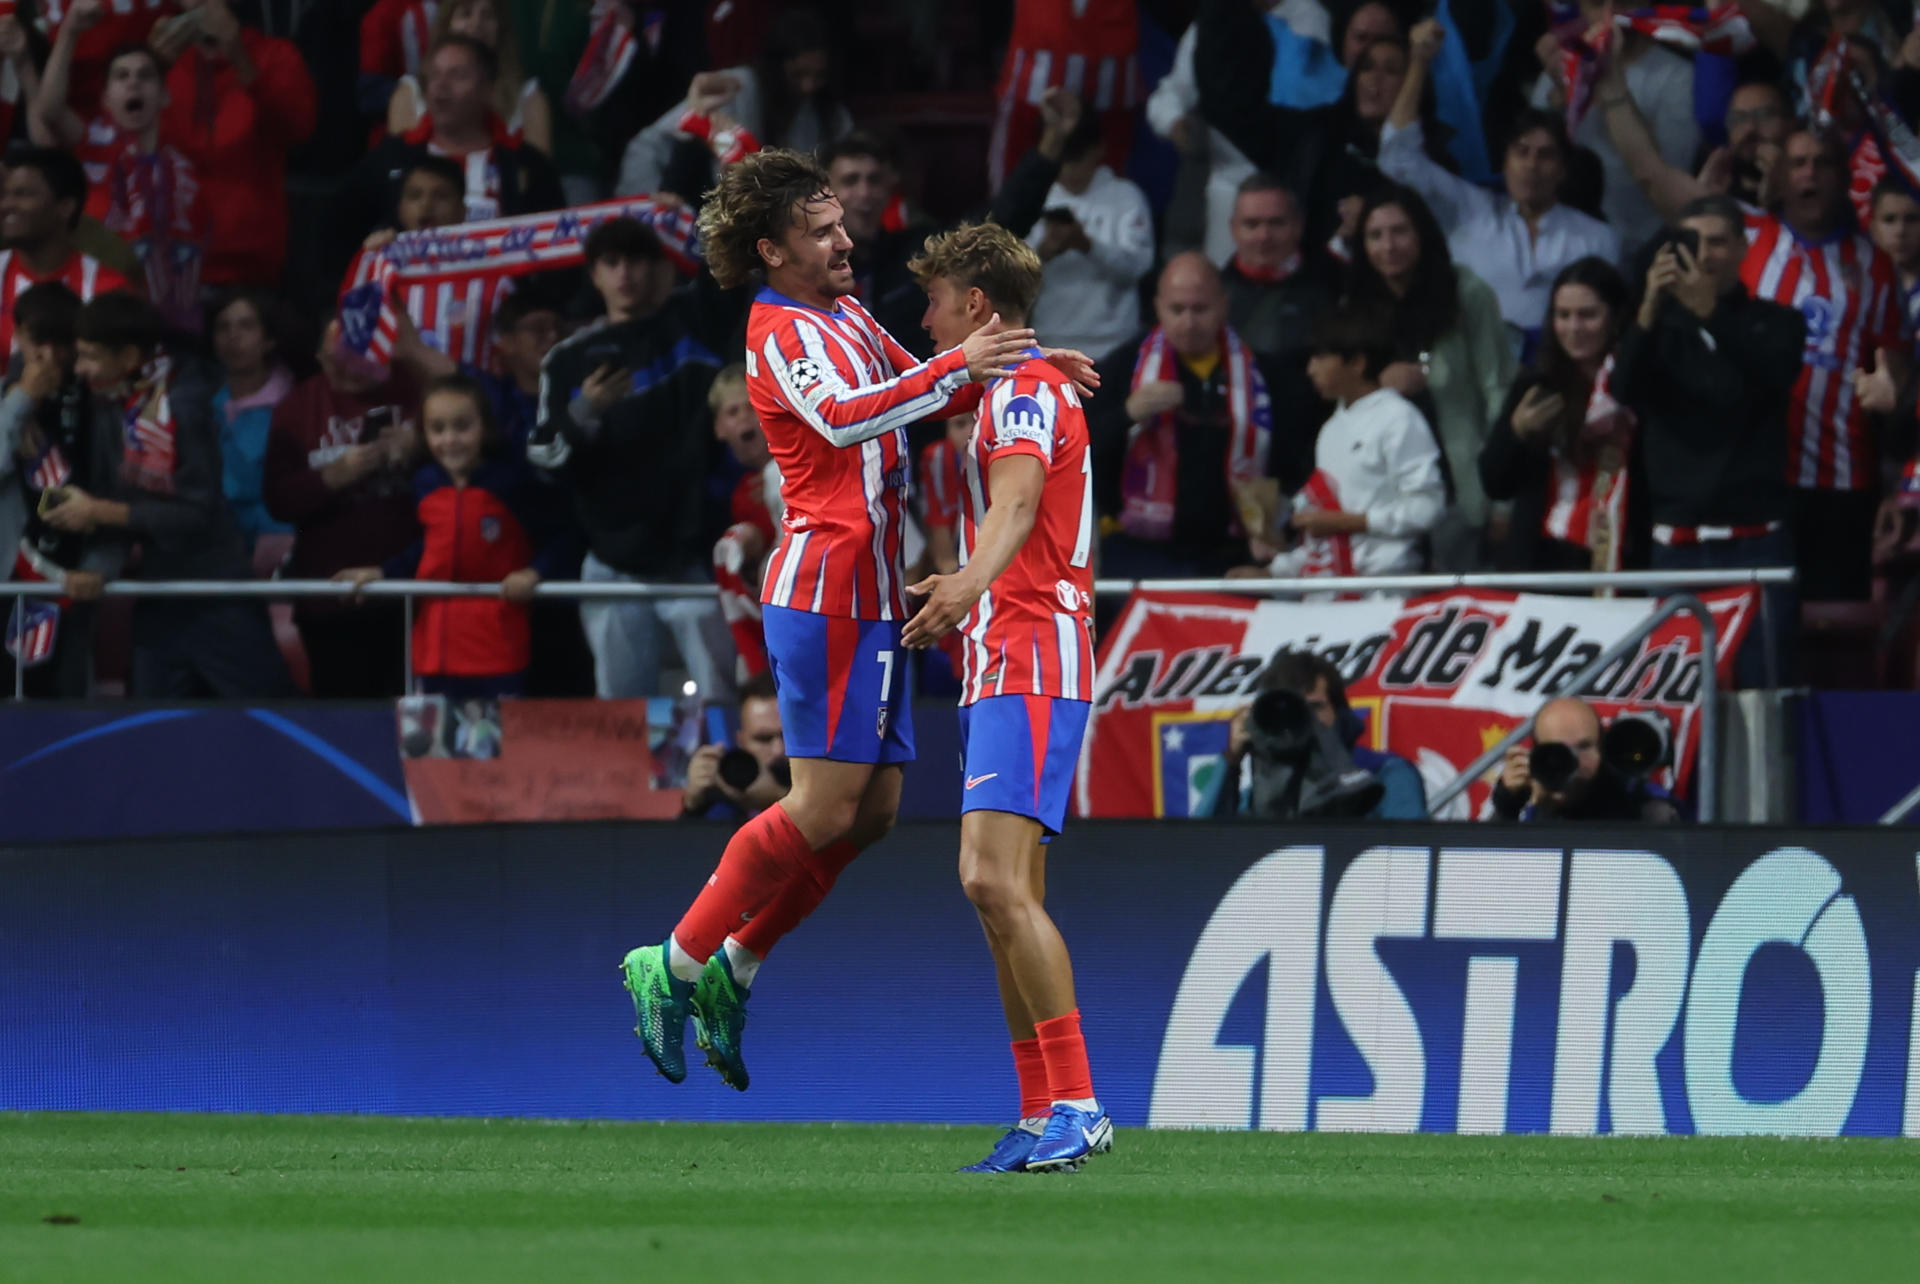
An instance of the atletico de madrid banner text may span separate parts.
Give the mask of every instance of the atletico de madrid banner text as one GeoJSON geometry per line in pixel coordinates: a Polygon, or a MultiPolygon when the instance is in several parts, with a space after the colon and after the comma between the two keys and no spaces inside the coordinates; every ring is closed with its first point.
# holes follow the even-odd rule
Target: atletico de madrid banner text
{"type": "MultiPolygon", "coordinates": [[[[1103,642],[1076,789],[1076,814],[1103,817],[1179,817],[1204,813],[1223,785],[1230,718],[1252,700],[1259,676],[1275,653],[1289,648],[1323,655],[1342,673],[1351,706],[1368,720],[1368,743],[1408,758],[1433,794],[1553,695],[1564,694],[1572,676],[1643,622],[1655,607],[1653,600],[1575,598],[1460,589],[1406,599],[1297,603],[1225,595],[1136,592],[1103,642]]],[[[1676,615],[1603,672],[1581,693],[1606,717],[1628,708],[1665,718],[1677,747],[1677,783],[1669,770],[1659,778],[1687,790],[1696,742],[1701,643],[1698,622],[1676,615]]],[[[1717,675],[1724,686],[1758,601],[1753,589],[1731,589],[1700,594],[1713,613],[1718,633],[1717,675]]],[[[1481,814],[1492,781],[1486,778],[1443,812],[1457,818],[1481,814]]]]}

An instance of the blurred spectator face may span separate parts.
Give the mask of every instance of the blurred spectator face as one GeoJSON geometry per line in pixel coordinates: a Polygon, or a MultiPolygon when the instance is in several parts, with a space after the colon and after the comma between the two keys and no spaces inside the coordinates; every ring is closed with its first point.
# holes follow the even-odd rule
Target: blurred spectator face
{"type": "Polygon", "coordinates": [[[355,364],[348,354],[343,352],[341,346],[341,327],[336,319],[329,322],[325,328],[317,355],[317,362],[326,381],[333,390],[347,396],[363,395],[380,386],[380,381],[355,364]]]}
{"type": "Polygon", "coordinates": [[[1324,352],[1310,355],[1306,371],[1318,395],[1324,400],[1342,404],[1350,403],[1367,385],[1364,357],[1324,352]]]}
{"type": "Polygon", "coordinates": [[[446,181],[443,176],[424,171],[413,171],[405,178],[396,208],[397,223],[402,231],[415,231],[461,223],[465,216],[464,193],[446,181]]]}
{"type": "Polygon", "coordinates": [[[870,242],[879,235],[882,216],[894,193],[895,179],[890,166],[876,156],[843,156],[834,160],[828,171],[832,190],[841,203],[848,233],[856,243],[870,242]]]}
{"type": "Polygon", "coordinates": [[[1747,246],[1745,228],[1718,217],[1704,216],[1684,220],[1680,226],[1698,233],[1700,241],[1699,265],[1714,282],[1717,294],[1725,294],[1739,286],[1741,269],[1747,246]]]}
{"type": "Polygon", "coordinates": [[[609,316],[623,319],[650,315],[663,305],[673,286],[673,267],[663,260],[635,256],[608,254],[595,261],[591,267],[592,283],[604,302],[609,316]]]}
{"type": "Polygon", "coordinates": [[[742,384],[728,389],[722,396],[714,415],[713,431],[716,437],[747,471],[761,470],[771,458],[767,443],[756,415],[752,408],[746,386],[742,384]]]}
{"type": "Polygon", "coordinates": [[[1606,304],[1590,286],[1569,282],[1556,292],[1552,301],[1551,316],[1554,338],[1569,359],[1578,365],[1596,367],[1604,360],[1612,337],[1613,319],[1606,304]]]}
{"type": "Polygon", "coordinates": [[[1422,250],[1417,229],[1404,209],[1394,203],[1377,207],[1368,218],[1362,232],[1365,252],[1371,265],[1390,286],[1400,287],[1407,282],[1420,261],[1422,250]]]}
{"type": "Polygon", "coordinates": [[[939,349],[944,351],[960,345],[978,327],[969,314],[970,291],[960,288],[944,277],[934,277],[927,282],[928,305],[921,324],[939,349]]]}
{"type": "Polygon", "coordinates": [[[826,50],[802,50],[786,60],[784,68],[788,86],[796,96],[809,97],[823,92],[828,88],[829,68],[829,58],[826,50]]]}
{"type": "Polygon", "coordinates": [[[1889,192],[1876,197],[1872,212],[1872,236],[1876,246],[1886,253],[1903,272],[1910,272],[1920,265],[1920,202],[1903,193],[1889,192]]]}
{"type": "Polygon", "coordinates": [[[1175,350],[1180,356],[1197,357],[1217,351],[1227,312],[1226,294],[1217,273],[1201,254],[1190,252],[1175,257],[1163,272],[1155,300],[1157,319],[1175,350]]]}
{"type": "Polygon", "coordinates": [[[556,311],[542,308],[530,311],[512,326],[496,330],[495,343],[508,374],[522,385],[529,385],[536,381],[545,358],[559,340],[561,329],[561,318],[556,311]]]}
{"type": "Polygon", "coordinates": [[[490,47],[498,45],[501,20],[492,0],[456,0],[448,24],[448,32],[473,38],[490,47]]]}
{"type": "Polygon", "coordinates": [[[1057,182],[1066,190],[1077,194],[1086,191],[1105,158],[1105,144],[1102,138],[1094,135],[1081,153],[1063,155],[1057,182]]]}
{"type": "Polygon", "coordinates": [[[1395,41],[1382,41],[1370,44],[1359,52],[1353,71],[1355,80],[1354,99],[1356,115],[1363,121],[1378,122],[1386,119],[1407,73],[1407,54],[1405,48],[1395,41]]]}
{"type": "Polygon", "coordinates": [[[1792,133],[1786,143],[1784,163],[1787,171],[1784,211],[1787,221],[1803,231],[1821,227],[1833,216],[1842,190],[1843,168],[1838,150],[1808,129],[1792,133]]]}
{"type": "Polygon", "coordinates": [[[1278,189],[1243,193],[1237,196],[1230,224],[1237,259],[1243,266],[1262,272],[1279,272],[1298,251],[1304,227],[1295,202],[1289,193],[1278,189]]]}
{"type": "Polygon", "coordinates": [[[1736,160],[1752,164],[1757,163],[1759,148],[1764,143],[1783,144],[1790,123],[1783,98],[1774,86],[1766,84],[1747,84],[1736,89],[1730,100],[1725,122],[1729,147],[1736,160]]]}
{"type": "Polygon", "coordinates": [[[149,52],[142,50],[122,54],[110,64],[103,99],[103,111],[117,129],[132,134],[142,133],[154,125],[164,104],[163,80],[158,60],[149,52]]]}
{"type": "Polygon", "coordinates": [[[213,343],[216,357],[229,376],[254,374],[264,369],[272,356],[273,346],[261,318],[250,299],[234,299],[213,320],[213,343]]]}
{"type": "Polygon", "coordinates": [[[428,63],[425,76],[427,105],[436,125],[441,130],[467,131],[481,126],[490,110],[494,87],[477,58],[467,49],[451,46],[438,50],[428,63]]]}
{"type": "Polygon", "coordinates": [[[777,266],[789,288],[781,291],[795,297],[807,295],[831,299],[854,293],[856,285],[849,261],[853,243],[846,228],[844,210],[837,196],[827,195],[820,199],[803,204],[784,232],[778,251],[781,261],[777,266]]]}
{"type": "Polygon", "coordinates": [[[129,385],[144,363],[140,349],[132,346],[117,349],[81,339],[76,345],[75,371],[96,393],[115,394],[129,385]]]}
{"type": "Polygon", "coordinates": [[[479,467],[484,450],[484,422],[481,411],[474,398],[466,393],[449,391],[435,393],[427,398],[422,407],[425,441],[432,458],[453,477],[464,480],[479,467]]]}
{"type": "Polygon", "coordinates": [[[738,747],[753,755],[764,770],[772,762],[786,756],[783,728],[780,719],[777,701],[761,697],[748,697],[739,707],[740,724],[736,739],[738,747]]]}
{"type": "Polygon", "coordinates": [[[43,244],[59,236],[69,226],[70,203],[56,202],[51,186],[39,170],[23,166],[7,168],[0,186],[0,241],[11,247],[29,247],[43,244]]]}
{"type": "MultiPolygon", "coordinates": [[[[1405,33],[1399,21],[1388,7],[1382,3],[1370,2],[1362,5],[1355,11],[1345,30],[1340,54],[1342,65],[1353,68],[1362,52],[1376,40],[1386,37],[1404,38],[1405,33]]],[[[1404,75],[1404,60],[1401,74],[1404,75]]]]}
{"type": "Polygon", "coordinates": [[[945,420],[945,434],[948,444],[957,451],[965,452],[969,446],[976,423],[976,418],[972,415],[957,415],[945,420]]]}
{"type": "Polygon", "coordinates": [[[1556,203],[1565,169],[1565,160],[1556,139],[1544,129],[1534,129],[1522,134],[1509,145],[1505,156],[1504,175],[1509,196],[1521,212],[1542,213],[1556,203]]]}

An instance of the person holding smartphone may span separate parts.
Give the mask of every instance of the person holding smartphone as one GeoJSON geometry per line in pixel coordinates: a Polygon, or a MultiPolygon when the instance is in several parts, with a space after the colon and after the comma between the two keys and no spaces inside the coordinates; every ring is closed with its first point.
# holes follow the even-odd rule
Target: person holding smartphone
{"type": "MultiPolygon", "coordinates": [[[[707,390],[723,363],[718,351],[738,349],[739,300],[719,292],[708,277],[676,293],[677,273],[653,230],[635,219],[619,218],[596,225],[583,246],[586,268],[605,308],[605,318],[553,347],[544,366],[537,422],[527,448],[533,465],[562,473],[573,495],[576,519],[589,547],[580,575],[584,582],[707,581],[712,548],[706,477],[711,438],[695,428],[708,420],[707,390]]],[[[716,602],[712,598],[585,600],[580,619],[595,660],[596,690],[601,699],[654,695],[669,638],[705,700],[731,700],[734,691],[733,644],[716,602]]]]}
{"type": "MultiPolygon", "coordinates": [[[[1609,385],[1617,402],[1636,418],[1652,532],[1650,558],[1654,570],[1755,568],[1794,564],[1794,541],[1788,526],[1792,497],[1783,469],[1792,391],[1801,372],[1807,325],[1799,309],[1749,295],[1741,279],[1746,220],[1740,206],[1729,197],[1704,197],[1684,208],[1676,230],[1655,253],[1637,314],[1621,336],[1609,385]]],[[[1791,587],[1765,588],[1772,642],[1754,628],[1735,663],[1740,686],[1766,685],[1768,649],[1775,655],[1777,682],[1787,682],[1799,611],[1791,587]]]]}

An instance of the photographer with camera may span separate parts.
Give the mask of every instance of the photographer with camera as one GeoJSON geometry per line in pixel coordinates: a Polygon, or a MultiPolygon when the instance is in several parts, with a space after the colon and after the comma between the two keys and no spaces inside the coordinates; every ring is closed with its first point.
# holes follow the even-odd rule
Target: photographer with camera
{"type": "Polygon", "coordinates": [[[1680,818],[1672,799],[1645,777],[1665,761],[1671,746],[1662,728],[1648,718],[1623,714],[1604,730],[1598,713],[1581,698],[1561,697],[1548,702],[1536,716],[1531,749],[1517,744],[1509,749],[1501,774],[1492,790],[1490,819],[1505,821],[1607,820],[1670,823],[1680,818]]]}
{"type": "Polygon", "coordinates": [[[1275,656],[1261,678],[1261,694],[1234,718],[1222,788],[1210,814],[1216,818],[1242,814],[1263,819],[1362,817],[1373,819],[1427,819],[1428,815],[1424,784],[1416,768],[1402,757],[1360,744],[1366,724],[1349,706],[1339,671],[1326,658],[1306,652],[1284,651],[1275,656]]]}
{"type": "Polygon", "coordinates": [[[682,811],[682,819],[726,819],[742,822],[785,796],[791,785],[784,735],[771,671],[764,671],[747,680],[741,687],[738,728],[732,746],[703,745],[689,759],[682,811]]]}

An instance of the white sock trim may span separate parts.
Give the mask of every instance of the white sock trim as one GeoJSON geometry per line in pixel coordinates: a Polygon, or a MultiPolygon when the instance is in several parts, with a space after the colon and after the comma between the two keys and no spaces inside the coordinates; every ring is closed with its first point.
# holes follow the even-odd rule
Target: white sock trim
{"type": "Polygon", "coordinates": [[[691,983],[697,981],[704,968],[705,960],[697,960],[681,946],[676,937],[670,935],[667,949],[669,968],[678,979],[691,983]]]}
{"type": "Polygon", "coordinates": [[[762,963],[761,959],[732,936],[728,936],[722,944],[735,980],[738,984],[751,988],[762,963]]]}

